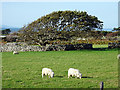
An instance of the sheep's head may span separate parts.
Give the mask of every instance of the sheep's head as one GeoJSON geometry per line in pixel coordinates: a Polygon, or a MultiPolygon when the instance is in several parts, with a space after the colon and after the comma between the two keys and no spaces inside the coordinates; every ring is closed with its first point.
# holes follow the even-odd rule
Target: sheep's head
{"type": "Polygon", "coordinates": [[[117,59],[120,59],[120,54],[118,54],[117,59]]]}
{"type": "Polygon", "coordinates": [[[54,76],[54,72],[51,73],[51,78],[55,77],[54,76]]]}
{"type": "Polygon", "coordinates": [[[82,74],[80,72],[78,75],[77,73],[77,78],[80,78],[81,80],[82,74]]]}
{"type": "Polygon", "coordinates": [[[15,51],[13,51],[13,54],[19,54],[19,52],[15,51]]]}

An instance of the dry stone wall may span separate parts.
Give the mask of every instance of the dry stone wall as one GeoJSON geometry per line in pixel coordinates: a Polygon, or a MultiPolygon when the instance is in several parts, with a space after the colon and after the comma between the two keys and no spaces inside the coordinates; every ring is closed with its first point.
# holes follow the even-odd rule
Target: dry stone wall
{"type": "Polygon", "coordinates": [[[116,48],[120,48],[120,43],[108,43],[108,47],[109,49],[116,48]]]}
{"type": "Polygon", "coordinates": [[[0,52],[5,52],[20,51],[60,51],[69,50],[73,50],[88,49],[92,49],[92,44],[82,44],[68,45],[53,45],[41,46],[43,47],[39,46],[32,45],[28,45],[25,43],[8,43],[4,45],[1,45],[0,50],[0,52]]]}

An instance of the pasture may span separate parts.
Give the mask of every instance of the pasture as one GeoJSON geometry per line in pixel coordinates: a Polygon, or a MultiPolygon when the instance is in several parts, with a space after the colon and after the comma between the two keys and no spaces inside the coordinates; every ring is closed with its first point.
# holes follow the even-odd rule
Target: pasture
{"type": "Polygon", "coordinates": [[[118,86],[118,61],[116,57],[117,57],[118,51],[114,49],[115,50],[105,50],[101,51],[93,50],[89,50],[69,51],[56,51],[36,52],[19,52],[21,53],[17,55],[13,55],[12,52],[3,52],[2,55],[2,67],[3,65],[2,74],[2,87],[5,88],[99,88],[99,84],[102,80],[104,83],[104,88],[117,88],[118,86]],[[68,69],[71,67],[78,69],[79,69],[82,74],[82,79],[73,78],[69,78],[68,80],[68,69]],[[48,76],[45,76],[43,79],[41,76],[42,72],[42,68],[44,68],[45,67],[50,68],[54,71],[55,75],[55,77],[53,78],[48,78],[48,76]]]}

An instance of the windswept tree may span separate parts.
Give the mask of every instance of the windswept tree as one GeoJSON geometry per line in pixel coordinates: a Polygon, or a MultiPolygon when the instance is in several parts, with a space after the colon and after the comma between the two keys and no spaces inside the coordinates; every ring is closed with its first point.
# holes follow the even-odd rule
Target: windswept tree
{"type": "Polygon", "coordinates": [[[33,43],[41,44],[42,45],[48,42],[48,41],[57,40],[70,40],[74,37],[88,37],[90,32],[93,30],[101,30],[103,25],[102,23],[103,23],[102,21],[98,20],[98,18],[94,16],[88,15],[87,12],[83,11],[55,11],[57,12],[53,12],[47,15],[42,17],[31,23],[26,26],[25,26],[19,31],[22,38],[26,41],[33,43]]]}
{"type": "Polygon", "coordinates": [[[3,35],[7,35],[10,34],[11,30],[9,29],[4,29],[6,30],[1,30],[1,34],[3,35]]]}
{"type": "Polygon", "coordinates": [[[119,31],[120,33],[120,27],[116,28],[113,28],[113,31],[119,31]]]}

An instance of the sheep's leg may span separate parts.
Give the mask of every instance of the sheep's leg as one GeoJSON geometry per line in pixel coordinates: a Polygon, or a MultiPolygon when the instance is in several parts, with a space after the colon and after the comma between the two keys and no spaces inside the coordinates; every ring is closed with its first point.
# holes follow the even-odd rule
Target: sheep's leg
{"type": "Polygon", "coordinates": [[[44,75],[45,74],[42,74],[42,79],[44,75]]]}
{"type": "Polygon", "coordinates": [[[72,78],[75,76],[71,75],[71,79],[72,78]]]}
{"type": "Polygon", "coordinates": [[[68,79],[70,76],[71,75],[68,75],[68,79]]]}
{"type": "Polygon", "coordinates": [[[68,78],[72,77],[72,75],[68,75],[68,78]]]}
{"type": "Polygon", "coordinates": [[[77,75],[74,75],[76,79],[77,77],[78,79],[77,75]]]}

